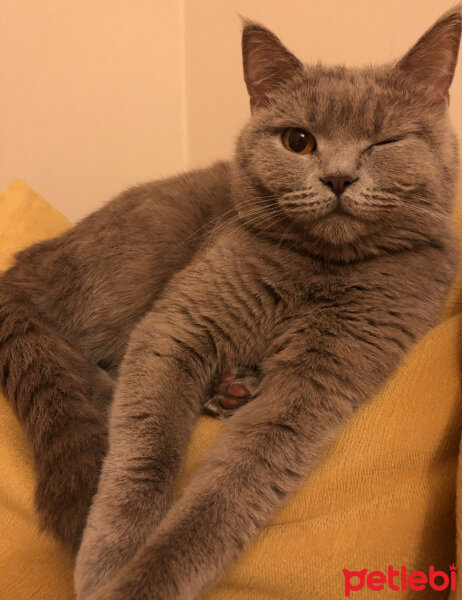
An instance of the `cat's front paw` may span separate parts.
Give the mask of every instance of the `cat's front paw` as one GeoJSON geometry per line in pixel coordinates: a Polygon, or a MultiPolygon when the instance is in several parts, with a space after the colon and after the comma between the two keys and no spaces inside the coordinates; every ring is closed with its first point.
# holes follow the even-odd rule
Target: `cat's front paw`
{"type": "Polygon", "coordinates": [[[78,600],[115,600],[119,597],[113,594],[113,590],[111,590],[109,586],[105,586],[88,596],[82,598],[78,597],[78,600]]]}
{"type": "Polygon", "coordinates": [[[194,600],[187,592],[186,596],[178,591],[178,587],[171,576],[159,570],[153,565],[152,570],[140,569],[140,565],[135,563],[131,573],[124,569],[110,582],[104,585],[89,595],[88,596],[78,597],[78,600],[194,600]]]}
{"type": "Polygon", "coordinates": [[[153,595],[146,592],[141,584],[137,585],[132,582],[131,586],[129,582],[121,582],[119,577],[117,577],[109,583],[102,586],[88,596],[78,597],[78,600],[154,600],[163,599],[163,595],[153,595]]]}
{"type": "Polygon", "coordinates": [[[259,375],[255,370],[236,367],[222,375],[215,377],[212,383],[212,395],[204,404],[202,408],[203,412],[216,418],[221,419],[225,419],[231,417],[237,409],[251,401],[259,383],[259,375]]]}

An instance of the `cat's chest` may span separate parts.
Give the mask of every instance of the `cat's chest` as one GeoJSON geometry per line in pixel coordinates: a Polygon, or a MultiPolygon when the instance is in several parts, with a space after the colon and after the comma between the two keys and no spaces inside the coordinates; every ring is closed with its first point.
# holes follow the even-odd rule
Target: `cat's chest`
{"type": "Polygon", "coordinates": [[[260,257],[255,254],[240,260],[224,260],[207,266],[196,273],[196,281],[200,283],[194,299],[194,314],[201,327],[205,327],[208,334],[213,336],[222,362],[230,366],[236,365],[247,366],[258,364],[274,337],[276,324],[287,316],[302,312],[310,296],[310,273],[298,271],[274,258],[260,257]]]}
{"type": "Polygon", "coordinates": [[[217,279],[219,291],[214,298],[203,307],[203,321],[215,337],[222,368],[259,365],[281,337],[286,339],[287,333],[297,325],[296,329],[312,323],[323,314],[328,315],[344,314],[353,308],[356,313],[370,293],[365,287],[352,285],[347,282],[339,280],[323,280],[314,273],[307,273],[304,279],[294,277],[285,279],[269,278],[267,272],[258,276],[248,277],[243,270],[235,280],[230,271],[223,280],[217,279]]]}
{"type": "Polygon", "coordinates": [[[257,364],[266,353],[284,321],[344,300],[352,295],[363,296],[367,292],[352,285],[348,274],[325,268],[305,257],[283,252],[263,252],[261,248],[242,244],[237,249],[235,244],[229,244],[206,253],[178,277],[176,284],[172,289],[174,305],[179,307],[187,320],[186,327],[198,327],[198,333],[205,333],[206,339],[213,340],[222,364],[243,366],[257,364]]]}

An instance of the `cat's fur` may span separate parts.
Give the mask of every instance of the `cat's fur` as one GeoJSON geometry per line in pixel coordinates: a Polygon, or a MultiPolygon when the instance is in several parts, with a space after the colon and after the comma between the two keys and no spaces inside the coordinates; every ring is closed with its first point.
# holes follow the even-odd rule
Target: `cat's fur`
{"type": "Polygon", "coordinates": [[[193,599],[233,561],[275,510],[313,469],[325,449],[357,407],[367,400],[394,370],[413,343],[436,323],[456,265],[456,244],[452,221],[457,175],[457,144],[447,116],[448,91],[456,63],[461,27],[459,8],[444,15],[396,65],[358,69],[303,66],[268,30],[248,22],[243,33],[244,72],[254,114],[239,139],[234,163],[129,191],[61,237],[25,250],[0,282],[0,362],[3,387],[30,435],[38,472],[37,504],[44,520],[70,548],[76,548],[107,443],[103,416],[112,394],[111,374],[119,376],[110,415],[110,444],[77,561],[76,582],[79,597],[94,600],[193,599]],[[226,425],[182,498],[173,505],[176,477],[189,436],[214,374],[235,365],[260,368],[261,381],[254,399],[238,411],[226,425]],[[316,151],[304,157],[290,152],[281,143],[281,131],[290,126],[308,129],[317,139],[316,151]],[[346,173],[353,181],[339,198],[321,179],[346,173]],[[212,236],[194,233],[202,227],[212,228],[216,216],[221,223],[212,236]]]}

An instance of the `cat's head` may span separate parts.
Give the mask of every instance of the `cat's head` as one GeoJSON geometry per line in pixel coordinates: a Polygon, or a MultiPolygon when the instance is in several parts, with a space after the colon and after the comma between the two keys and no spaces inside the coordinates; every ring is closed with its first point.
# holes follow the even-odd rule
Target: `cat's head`
{"type": "Polygon", "coordinates": [[[243,58],[245,79],[250,98],[252,117],[239,138],[234,162],[236,198],[243,220],[261,233],[308,244],[313,251],[342,261],[413,246],[442,235],[453,208],[457,177],[458,155],[456,138],[448,120],[449,89],[456,65],[461,31],[461,11],[457,8],[445,14],[402,59],[390,65],[361,68],[330,67],[303,64],[285,48],[274,34],[258,24],[246,21],[243,32],[243,58]]]}

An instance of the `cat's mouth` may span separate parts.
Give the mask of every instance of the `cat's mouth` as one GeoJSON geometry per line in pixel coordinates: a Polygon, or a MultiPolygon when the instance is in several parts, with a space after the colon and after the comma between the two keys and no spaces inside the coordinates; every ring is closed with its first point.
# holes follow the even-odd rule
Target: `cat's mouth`
{"type": "Polygon", "coordinates": [[[354,243],[357,239],[366,235],[370,230],[372,218],[370,212],[364,210],[360,199],[355,199],[349,195],[343,195],[336,197],[330,196],[316,199],[316,201],[306,206],[307,211],[291,210],[292,206],[282,205],[283,210],[298,222],[302,229],[312,237],[334,245],[341,245],[354,243]]]}
{"type": "Polygon", "coordinates": [[[327,213],[326,217],[336,217],[343,218],[348,222],[371,221],[375,220],[374,215],[369,212],[364,210],[360,203],[356,202],[350,197],[340,197],[332,208],[332,210],[327,213]]]}
{"type": "Polygon", "coordinates": [[[351,205],[351,202],[346,199],[342,198],[338,198],[336,202],[333,202],[329,210],[325,214],[320,217],[322,220],[329,219],[337,219],[335,220],[343,219],[347,222],[352,221],[352,220],[357,221],[360,217],[351,205]]]}
{"type": "Polygon", "coordinates": [[[310,233],[316,237],[335,245],[351,243],[366,233],[366,225],[356,211],[345,199],[339,199],[331,208],[330,210],[310,224],[310,233]]]}
{"type": "Polygon", "coordinates": [[[345,217],[356,218],[355,215],[351,214],[339,201],[331,212],[330,212],[328,216],[338,216],[345,217]]]}

